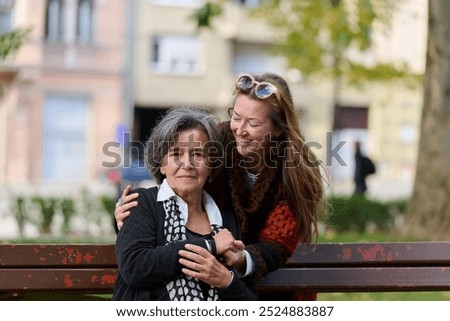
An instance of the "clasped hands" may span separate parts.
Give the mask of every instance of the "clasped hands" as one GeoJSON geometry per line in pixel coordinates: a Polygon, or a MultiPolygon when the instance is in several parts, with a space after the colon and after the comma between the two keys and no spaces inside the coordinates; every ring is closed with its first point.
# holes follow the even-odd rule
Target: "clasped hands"
{"type": "Polygon", "coordinates": [[[235,239],[229,230],[223,229],[214,236],[217,250],[217,257],[213,256],[207,249],[193,244],[186,244],[185,249],[179,251],[180,258],[179,263],[185,267],[181,269],[184,274],[203,281],[208,284],[217,288],[225,288],[231,283],[233,275],[227,267],[234,267],[240,270],[245,269],[245,265],[246,261],[243,242],[235,239]]]}

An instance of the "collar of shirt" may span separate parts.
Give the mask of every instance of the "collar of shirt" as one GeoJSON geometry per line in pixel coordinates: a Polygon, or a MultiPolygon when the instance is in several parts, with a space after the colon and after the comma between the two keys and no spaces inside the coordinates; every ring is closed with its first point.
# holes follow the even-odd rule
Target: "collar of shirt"
{"type": "MultiPolygon", "coordinates": [[[[188,220],[188,209],[187,205],[182,198],[175,194],[165,178],[159,187],[157,197],[157,201],[162,202],[169,199],[175,199],[179,207],[182,216],[185,222],[189,221],[188,220]]],[[[214,225],[222,226],[222,218],[221,213],[217,205],[211,196],[207,192],[203,190],[203,195],[202,202],[209,219],[210,225],[214,225]]]]}

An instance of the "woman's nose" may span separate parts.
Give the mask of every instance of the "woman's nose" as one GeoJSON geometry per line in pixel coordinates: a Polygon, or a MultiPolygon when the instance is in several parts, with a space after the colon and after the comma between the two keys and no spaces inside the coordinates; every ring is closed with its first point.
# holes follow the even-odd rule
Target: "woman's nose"
{"type": "Polygon", "coordinates": [[[180,156],[181,167],[185,168],[189,168],[193,166],[193,162],[194,160],[192,156],[186,153],[180,156]]]}
{"type": "Polygon", "coordinates": [[[239,136],[243,136],[247,134],[246,126],[243,122],[239,124],[238,125],[236,130],[236,134],[239,136]]]}

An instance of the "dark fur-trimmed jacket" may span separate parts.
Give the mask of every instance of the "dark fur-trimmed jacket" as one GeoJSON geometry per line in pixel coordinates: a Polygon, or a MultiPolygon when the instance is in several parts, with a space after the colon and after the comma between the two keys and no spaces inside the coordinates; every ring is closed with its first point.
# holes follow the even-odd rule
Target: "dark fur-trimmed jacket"
{"type": "Polygon", "coordinates": [[[253,188],[249,191],[246,182],[246,169],[238,164],[242,161],[242,156],[237,152],[235,140],[229,127],[229,122],[220,123],[223,139],[223,144],[225,151],[225,159],[224,166],[219,169],[213,182],[205,187],[209,194],[213,197],[220,209],[234,212],[241,225],[243,236],[243,240],[246,245],[246,250],[251,254],[256,266],[256,275],[257,279],[281,267],[293,253],[299,241],[296,230],[297,222],[292,211],[285,200],[283,187],[281,179],[282,175],[280,165],[276,163],[266,166],[259,176],[253,188]]]}

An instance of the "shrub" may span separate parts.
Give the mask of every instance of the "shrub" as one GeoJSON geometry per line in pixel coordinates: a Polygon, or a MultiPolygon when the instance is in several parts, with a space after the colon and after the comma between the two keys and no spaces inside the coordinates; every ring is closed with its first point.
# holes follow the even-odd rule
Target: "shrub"
{"type": "Polygon", "coordinates": [[[50,233],[51,226],[56,212],[57,203],[56,199],[51,197],[47,198],[39,196],[36,196],[32,198],[33,203],[37,204],[40,209],[41,218],[40,223],[40,228],[43,233],[50,233]]]}
{"type": "Polygon", "coordinates": [[[369,199],[362,195],[356,195],[349,197],[332,197],[328,199],[330,209],[327,217],[324,219],[327,226],[339,232],[355,231],[361,233],[366,232],[370,227],[374,227],[380,231],[387,231],[394,228],[395,216],[403,213],[406,208],[407,201],[403,200],[384,202],[369,199]]]}
{"type": "MultiPolygon", "coordinates": [[[[13,215],[19,230],[20,237],[26,237],[26,228],[27,224],[37,228],[39,232],[47,236],[51,233],[56,233],[61,232],[65,235],[69,234],[73,235],[110,232],[109,228],[105,230],[106,212],[108,219],[112,220],[115,207],[115,198],[108,196],[101,196],[95,195],[87,190],[82,190],[80,195],[68,196],[26,195],[15,195],[11,197],[10,204],[10,210],[13,215]]],[[[108,227],[110,221],[107,221],[108,227]]]]}
{"type": "Polygon", "coordinates": [[[26,204],[26,200],[24,197],[18,196],[16,197],[15,197],[12,203],[12,211],[16,220],[19,231],[21,237],[23,237],[24,233],[25,224],[29,219],[27,213],[26,204]]]}
{"type": "Polygon", "coordinates": [[[63,233],[66,233],[70,231],[70,221],[73,216],[74,216],[76,211],[75,207],[75,203],[73,199],[68,198],[64,198],[60,200],[60,206],[61,212],[63,216],[63,220],[62,229],[63,233]]]}
{"type": "Polygon", "coordinates": [[[108,196],[101,196],[100,198],[100,202],[103,209],[107,214],[111,215],[114,213],[116,201],[115,198],[108,196]]]}

